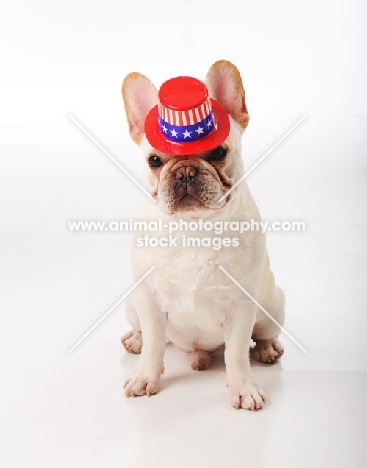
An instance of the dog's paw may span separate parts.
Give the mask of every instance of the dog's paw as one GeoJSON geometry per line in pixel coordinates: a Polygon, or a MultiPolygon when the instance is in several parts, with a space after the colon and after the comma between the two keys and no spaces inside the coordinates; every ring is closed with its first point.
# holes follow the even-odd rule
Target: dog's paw
{"type": "Polygon", "coordinates": [[[121,337],[121,341],[125,348],[128,352],[136,354],[140,354],[141,353],[142,345],[142,332],[138,331],[131,330],[121,337]]]}
{"type": "Polygon", "coordinates": [[[125,388],[125,393],[126,397],[132,397],[146,395],[149,397],[154,394],[158,393],[159,379],[152,380],[148,380],[150,379],[135,377],[137,378],[132,378],[127,380],[124,384],[123,388],[125,388]]]}
{"type": "Polygon", "coordinates": [[[205,351],[199,351],[195,352],[191,352],[190,354],[191,364],[191,368],[194,370],[200,371],[205,370],[207,369],[210,363],[211,358],[211,354],[209,352],[205,351]]]}
{"type": "Polygon", "coordinates": [[[162,365],[159,372],[153,372],[151,368],[146,368],[150,370],[145,371],[143,367],[141,368],[138,367],[134,372],[132,377],[126,380],[123,386],[125,393],[126,397],[130,397],[146,395],[149,397],[154,394],[158,392],[159,383],[160,379],[160,375],[164,373],[164,366],[162,365]]]}
{"type": "Polygon", "coordinates": [[[250,350],[250,354],[252,358],[259,362],[271,364],[277,361],[284,353],[284,349],[281,343],[276,339],[266,339],[264,340],[257,340],[255,347],[250,350]]]}
{"type": "Polygon", "coordinates": [[[265,393],[261,390],[255,382],[249,381],[245,382],[233,388],[229,383],[231,405],[236,409],[240,409],[241,408],[251,410],[257,410],[261,409],[266,401],[266,397],[265,393]]]}

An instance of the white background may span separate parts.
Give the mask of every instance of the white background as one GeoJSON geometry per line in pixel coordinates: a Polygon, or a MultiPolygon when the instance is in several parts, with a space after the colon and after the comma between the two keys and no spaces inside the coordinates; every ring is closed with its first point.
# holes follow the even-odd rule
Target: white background
{"type": "Polygon", "coordinates": [[[3,467],[34,466],[102,467],[129,466],[207,466],[227,468],[251,462],[256,466],[363,466],[366,405],[364,401],[366,361],[365,345],[366,315],[366,206],[367,80],[366,33],[367,3],[363,1],[254,2],[188,0],[184,1],[86,2],[4,2],[0,19],[0,176],[1,308],[0,319],[2,438],[3,467]],[[212,63],[221,58],[233,61],[242,73],[251,120],[243,139],[243,154],[247,170],[305,113],[307,119],[247,178],[264,220],[305,220],[306,233],[269,233],[267,240],[273,270],[287,297],[286,329],[309,351],[304,355],[287,337],[283,337],[286,352],[280,363],[270,369],[253,366],[270,399],[262,413],[236,412],[230,408],[224,382],[224,369],[221,361],[208,373],[194,374],[182,356],[169,347],[161,393],[152,399],[125,400],[121,387],[137,357],[125,355],[118,338],[127,328],[121,305],[69,356],[67,350],[133,285],[129,260],[129,235],[125,233],[69,233],[68,220],[126,220],[135,217],[146,196],[67,118],[69,113],[79,120],[121,164],[141,182],[142,159],[138,149],[129,139],[120,90],[125,74],[139,70],[159,86],[165,79],[182,74],[203,78],[212,63]]]}

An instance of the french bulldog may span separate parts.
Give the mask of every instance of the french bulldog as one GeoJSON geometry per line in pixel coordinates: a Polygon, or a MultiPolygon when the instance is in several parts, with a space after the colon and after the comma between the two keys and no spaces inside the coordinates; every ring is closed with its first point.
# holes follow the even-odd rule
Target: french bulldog
{"type": "MultiPolygon", "coordinates": [[[[238,235],[238,242],[216,249],[201,246],[186,248],[182,246],[183,237],[191,235],[191,232],[175,232],[180,243],[165,247],[137,247],[137,239],[142,233],[133,233],[132,262],[134,279],[138,280],[154,265],[154,271],[145,278],[127,299],[125,310],[127,319],[132,329],[120,339],[128,352],[141,354],[129,380],[124,383],[126,397],[157,394],[163,369],[166,337],[190,357],[192,370],[205,370],[209,366],[211,357],[216,350],[223,348],[231,406],[257,411],[263,407],[266,397],[250,368],[250,356],[261,363],[274,363],[283,353],[283,347],[277,339],[284,321],[284,293],[275,283],[274,276],[270,268],[265,236],[260,230],[250,230],[238,235]],[[220,267],[224,268],[252,298],[247,295],[220,267]],[[252,297],[268,312],[274,321],[258,307],[252,297]]],[[[150,221],[162,219],[164,224],[174,220],[235,221],[251,220],[262,221],[259,212],[245,180],[224,196],[245,173],[241,149],[241,137],[249,122],[244,89],[239,71],[230,61],[220,60],[212,65],[206,76],[205,83],[210,98],[226,112],[229,124],[228,135],[220,144],[202,151],[183,150],[166,152],[152,145],[146,136],[146,118],[159,102],[158,91],[148,78],[139,73],[131,73],[123,80],[122,93],[131,138],[142,150],[145,160],[145,179],[149,192],[156,202],[147,200],[139,219],[150,221]]],[[[216,235],[208,232],[194,232],[195,237],[201,238],[216,235]]],[[[228,237],[228,232],[219,236],[228,237]]]]}

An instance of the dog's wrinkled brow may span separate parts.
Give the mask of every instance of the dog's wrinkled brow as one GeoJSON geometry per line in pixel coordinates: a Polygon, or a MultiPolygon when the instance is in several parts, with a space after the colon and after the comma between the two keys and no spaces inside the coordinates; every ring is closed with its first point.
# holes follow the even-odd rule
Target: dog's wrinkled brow
{"type": "MultiPolygon", "coordinates": [[[[147,160],[152,156],[157,156],[166,161],[167,162],[173,158],[177,159],[177,163],[179,160],[200,159],[205,159],[210,155],[212,151],[216,149],[217,148],[212,148],[212,149],[199,153],[194,153],[180,156],[176,156],[160,152],[160,151],[153,149],[149,152],[146,158],[147,160]]],[[[231,152],[228,144],[223,144],[219,146],[222,146],[227,152],[231,152]]]]}

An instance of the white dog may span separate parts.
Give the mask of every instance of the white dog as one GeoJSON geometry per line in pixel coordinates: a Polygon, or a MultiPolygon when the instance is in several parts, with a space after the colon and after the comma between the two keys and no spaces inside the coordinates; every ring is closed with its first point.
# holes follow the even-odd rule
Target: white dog
{"type": "MultiPolygon", "coordinates": [[[[284,322],[284,293],[274,282],[274,276],[270,269],[264,234],[258,231],[248,231],[238,235],[238,242],[226,241],[225,246],[216,250],[210,247],[182,247],[183,236],[190,236],[189,232],[175,232],[178,244],[165,247],[137,247],[137,232],[133,240],[132,259],[134,276],[137,281],[154,265],[154,270],[130,295],[126,304],[126,317],[133,329],[121,338],[128,352],[142,353],[130,379],[125,382],[126,396],[151,395],[158,391],[159,381],[164,369],[163,363],[166,336],[190,357],[192,369],[203,370],[208,367],[212,353],[224,344],[226,370],[231,404],[234,408],[259,409],[263,407],[265,395],[251,372],[249,357],[251,337],[256,345],[251,350],[252,358],[264,363],[272,363],[283,354],[283,348],[277,339],[280,329],[219,267],[223,267],[281,326],[284,322]]],[[[174,220],[235,221],[262,220],[245,181],[241,182],[230,194],[219,201],[245,172],[241,154],[241,136],[249,121],[241,77],[236,67],[230,62],[222,60],[213,64],[207,75],[205,84],[189,77],[179,77],[168,82],[158,91],[146,77],[138,73],[130,73],[123,82],[122,92],[131,137],[144,153],[147,185],[156,202],[148,201],[139,219],[150,221],[162,219],[164,224],[174,220]],[[186,129],[182,133],[181,142],[177,141],[177,128],[186,129]],[[205,100],[189,114],[196,101],[200,104],[201,96],[205,100]],[[205,123],[209,133],[202,138],[205,123]],[[197,120],[187,120],[197,113],[197,120]],[[181,115],[174,112],[180,107],[181,115]]],[[[196,238],[213,237],[214,233],[194,232],[196,238]]]]}

